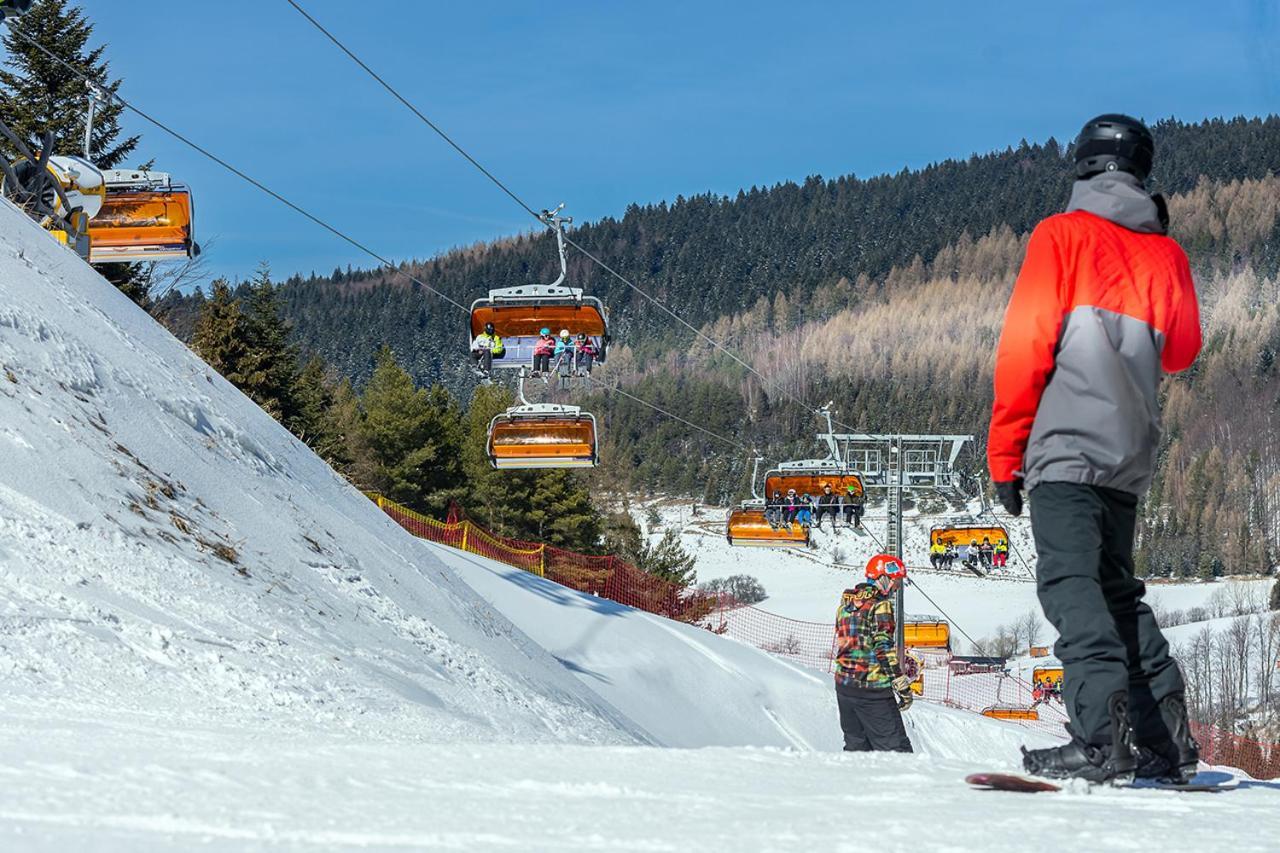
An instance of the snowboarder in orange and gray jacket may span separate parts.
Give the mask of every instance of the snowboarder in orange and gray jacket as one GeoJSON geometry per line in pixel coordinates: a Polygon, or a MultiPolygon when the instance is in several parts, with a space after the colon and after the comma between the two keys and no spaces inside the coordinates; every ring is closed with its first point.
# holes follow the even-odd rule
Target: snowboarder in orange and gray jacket
{"type": "Polygon", "coordinates": [[[1087,122],[1075,144],[1076,180],[1067,212],[1047,218],[1034,231],[1008,307],[996,358],[995,397],[988,443],[988,463],[998,499],[1012,516],[1022,513],[1022,488],[1028,489],[1038,558],[1038,594],[1047,618],[1061,634],[1055,649],[1065,668],[1065,700],[1072,740],[1066,746],[1024,753],[1024,767],[1033,774],[1104,781],[1136,774],[1181,780],[1194,772],[1199,749],[1189,733],[1182,676],[1134,575],[1132,554],[1137,502],[1151,484],[1160,436],[1158,389],[1163,374],[1190,367],[1201,346],[1198,306],[1187,256],[1167,234],[1167,212],[1162,199],[1143,188],[1154,158],[1154,138],[1140,121],[1112,113],[1087,122]]]}

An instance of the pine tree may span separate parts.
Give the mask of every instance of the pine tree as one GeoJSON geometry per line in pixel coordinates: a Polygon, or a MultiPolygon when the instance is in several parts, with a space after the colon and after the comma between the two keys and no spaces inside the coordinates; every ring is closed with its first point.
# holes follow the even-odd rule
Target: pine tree
{"type": "Polygon", "coordinates": [[[294,394],[298,385],[297,348],[287,342],[288,327],[283,319],[268,272],[263,268],[252,284],[245,299],[238,299],[224,280],[215,281],[211,297],[203,303],[193,336],[192,349],[205,361],[268,413],[297,434],[302,430],[318,428],[318,422],[305,423],[294,394]]]}
{"type": "Polygon", "coordinates": [[[384,346],[379,353],[373,375],[362,397],[364,416],[360,431],[362,440],[368,446],[368,457],[356,469],[357,481],[421,512],[443,516],[450,502],[463,495],[461,456],[462,435],[461,412],[446,390],[437,386],[429,390],[416,388],[411,377],[398,363],[390,348],[384,346]]]}
{"type": "MultiPolygon", "coordinates": [[[[109,64],[104,57],[105,47],[88,48],[94,28],[82,11],[65,0],[40,0],[27,15],[10,22],[2,40],[9,55],[5,63],[10,70],[0,70],[0,118],[37,152],[46,133],[54,134],[54,153],[84,155],[84,133],[89,94],[84,80],[46,56],[18,34],[29,36],[38,44],[83,73],[105,92],[116,93],[122,81],[111,77],[109,64]]],[[[101,169],[118,168],[137,147],[139,136],[122,137],[120,118],[125,107],[113,99],[104,99],[97,104],[88,158],[101,169]]],[[[100,265],[97,270],[136,303],[145,308],[150,304],[148,265],[123,263],[100,265]]],[[[7,141],[0,140],[0,155],[12,160],[18,153],[10,150],[7,141]]]]}
{"type": "Polygon", "coordinates": [[[246,357],[245,322],[239,303],[225,280],[219,279],[213,283],[211,296],[203,302],[194,330],[191,344],[193,351],[211,367],[234,384],[237,384],[239,367],[246,357]]]}
{"type": "MultiPolygon", "coordinates": [[[[105,91],[115,93],[123,81],[111,77],[104,47],[87,48],[94,28],[77,6],[71,6],[67,0],[41,0],[24,16],[11,22],[2,40],[9,54],[5,64],[12,70],[0,70],[0,117],[16,134],[37,149],[46,131],[54,134],[56,154],[83,154],[83,137],[88,99],[86,85],[81,78],[48,58],[18,34],[32,37],[37,43],[86,75],[105,91]]],[[[120,116],[124,109],[117,101],[98,104],[90,149],[90,159],[102,169],[118,167],[138,146],[139,136],[121,137],[120,116]]]]}
{"type": "Polygon", "coordinates": [[[1273,585],[1270,596],[1269,606],[1271,611],[1280,611],[1280,579],[1279,577],[1273,585]]]}
{"type": "Polygon", "coordinates": [[[661,540],[655,545],[643,542],[635,563],[642,570],[673,583],[682,588],[689,587],[696,583],[696,575],[695,558],[687,553],[681,546],[679,530],[670,527],[664,534],[661,540]]]}
{"type": "Polygon", "coordinates": [[[571,472],[565,471],[540,472],[529,496],[527,518],[534,531],[534,539],[562,548],[584,551],[599,550],[601,527],[599,514],[592,503],[589,491],[571,472]]]}
{"type": "Polygon", "coordinates": [[[285,425],[288,429],[335,469],[342,470],[350,461],[337,418],[337,397],[340,385],[322,358],[313,355],[298,373],[291,394],[294,405],[294,415],[285,425]]]}
{"type": "Polygon", "coordinates": [[[244,333],[247,350],[245,359],[237,366],[237,386],[276,419],[288,426],[298,417],[293,391],[297,378],[299,351],[288,340],[290,328],[284,318],[277,291],[271,279],[269,266],[264,262],[259,267],[249,287],[242,311],[245,318],[244,333]]]}
{"type": "Polygon", "coordinates": [[[517,521],[522,515],[536,478],[532,472],[498,471],[492,467],[488,454],[488,431],[492,418],[512,406],[513,396],[506,388],[495,385],[480,385],[473,392],[464,421],[464,441],[462,451],[462,466],[467,488],[463,504],[469,514],[480,523],[500,534],[513,536],[529,532],[517,521]]]}

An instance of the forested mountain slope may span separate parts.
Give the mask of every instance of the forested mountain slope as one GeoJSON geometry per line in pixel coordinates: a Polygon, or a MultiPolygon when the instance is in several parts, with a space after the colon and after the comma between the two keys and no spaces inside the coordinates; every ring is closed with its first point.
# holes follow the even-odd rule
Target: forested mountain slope
{"type": "MultiPolygon", "coordinates": [[[[657,205],[631,206],[619,220],[609,217],[576,229],[575,239],[696,325],[749,309],[761,299],[787,293],[798,319],[824,315],[863,296],[871,284],[918,256],[927,261],[966,232],[976,237],[1004,225],[1020,235],[1065,203],[1071,181],[1063,146],[1051,139],[1039,145],[1023,141],[1007,150],[867,179],[850,176],[747,189],[732,198],[700,194],[657,205]]],[[[358,380],[368,377],[378,345],[389,343],[420,381],[460,380],[459,348],[467,333],[460,311],[399,277],[382,271],[349,270],[326,277],[290,278],[283,293],[301,342],[358,380]]],[[[1169,194],[1190,191],[1200,179],[1229,180],[1280,172],[1280,116],[1263,119],[1212,120],[1191,125],[1169,119],[1154,126],[1161,152],[1152,183],[1169,194]]],[[[553,280],[558,273],[554,240],[541,232],[459,250],[429,261],[404,264],[405,271],[465,305],[490,288],[553,280]]],[[[576,253],[571,256],[569,280],[606,299],[619,337],[647,355],[686,343],[691,336],[625,286],[576,253]]],[[[188,303],[169,310],[180,335],[188,327],[194,306],[188,303]]]]}
{"type": "MultiPolygon", "coordinates": [[[[604,297],[613,312],[616,340],[605,375],[650,402],[741,443],[733,448],[626,398],[599,392],[585,401],[605,423],[596,489],[679,491],[719,502],[744,495],[750,475],[745,447],[760,447],[774,458],[814,455],[815,417],[794,399],[816,404],[832,399],[844,424],[871,430],[973,432],[980,440],[964,465],[981,472],[994,345],[1027,234],[1036,221],[1064,207],[1071,176],[1064,149],[1052,140],[891,176],[810,181],[742,192],[736,199],[701,196],[650,206],[579,228],[574,238],[752,363],[767,383],[694,337],[581,256],[571,255],[569,279],[604,297]]],[[[1273,298],[1279,257],[1280,117],[1185,124],[1170,120],[1156,125],[1160,155],[1153,183],[1169,194],[1173,233],[1188,248],[1205,306],[1206,350],[1194,371],[1170,381],[1167,442],[1148,514],[1143,556],[1153,570],[1195,575],[1269,568],[1277,545],[1280,478],[1273,456],[1280,321],[1273,298]]],[[[281,289],[298,341],[360,384],[379,345],[387,342],[420,382],[440,381],[464,398],[474,381],[464,359],[465,318],[456,308],[384,274],[353,271],[325,279],[292,279],[281,289]]],[[[407,266],[416,277],[465,303],[493,287],[552,280],[558,270],[549,235],[525,236],[407,266]]],[[[201,301],[197,297],[162,305],[180,332],[201,301]]]]}

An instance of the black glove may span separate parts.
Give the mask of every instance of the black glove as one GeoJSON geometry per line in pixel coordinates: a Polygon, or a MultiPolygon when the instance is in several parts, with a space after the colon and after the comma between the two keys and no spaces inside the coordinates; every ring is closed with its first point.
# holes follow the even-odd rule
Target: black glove
{"type": "Polygon", "coordinates": [[[1021,515],[1023,507],[1023,501],[1021,493],[1023,486],[1023,482],[1020,478],[1012,481],[994,482],[994,486],[997,498],[1008,514],[1015,517],[1021,515]]]}

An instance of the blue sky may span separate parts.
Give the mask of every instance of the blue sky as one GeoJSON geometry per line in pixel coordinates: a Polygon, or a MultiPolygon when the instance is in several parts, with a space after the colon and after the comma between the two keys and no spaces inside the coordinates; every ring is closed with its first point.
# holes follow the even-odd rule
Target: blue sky
{"type": "MultiPolygon", "coordinates": [[[[1101,4],[1093,7],[1039,3],[595,2],[554,3],[308,0],[302,4],[536,208],[564,201],[579,220],[621,214],[628,205],[821,175],[871,175],[1050,136],[1066,139],[1092,114],[1108,111],[1187,119],[1280,111],[1280,18],[1273,0],[1101,4]]],[[[283,0],[180,2],[169,0],[83,0],[129,99],[274,188],[393,259],[418,257],[529,228],[521,211],[317,33],[283,0]]],[[[193,185],[198,194],[198,222],[211,274],[245,278],[262,259],[279,275],[372,264],[369,259],[162,134],[130,119],[145,134],[141,153],[193,185]]]]}

